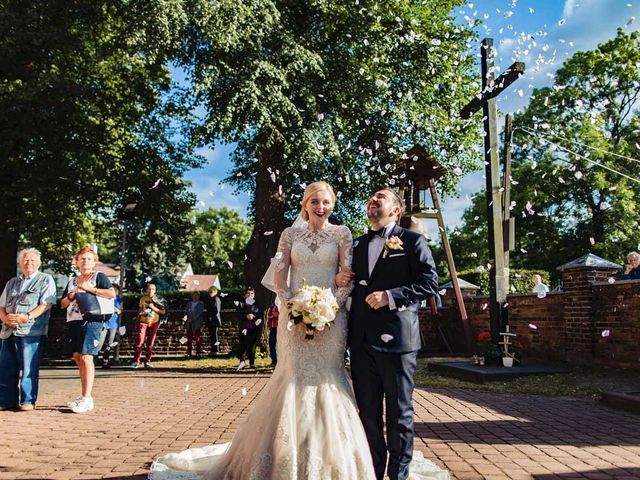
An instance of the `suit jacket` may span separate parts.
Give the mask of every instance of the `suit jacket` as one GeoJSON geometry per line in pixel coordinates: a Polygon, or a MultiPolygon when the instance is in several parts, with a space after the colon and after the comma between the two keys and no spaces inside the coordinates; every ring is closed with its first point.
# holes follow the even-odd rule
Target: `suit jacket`
{"type": "Polygon", "coordinates": [[[395,225],[387,238],[397,236],[403,241],[402,250],[390,250],[386,255],[383,249],[371,274],[369,276],[368,243],[368,236],[364,235],[354,241],[353,263],[352,268],[355,274],[355,283],[349,320],[349,345],[355,348],[365,344],[381,352],[402,353],[418,350],[422,347],[419,327],[418,312],[421,302],[437,293],[438,279],[434,261],[426,239],[423,235],[395,225]],[[365,303],[366,296],[375,291],[389,290],[397,309],[391,310],[388,306],[375,310],[365,303]]]}
{"type": "Polygon", "coordinates": [[[256,326],[256,321],[263,318],[263,310],[257,304],[257,302],[252,305],[247,305],[243,300],[241,304],[237,310],[239,314],[239,319],[238,317],[240,331],[241,330],[245,329],[249,330],[261,327],[262,323],[256,326]],[[245,317],[249,314],[254,314],[254,320],[249,320],[245,317]]]}

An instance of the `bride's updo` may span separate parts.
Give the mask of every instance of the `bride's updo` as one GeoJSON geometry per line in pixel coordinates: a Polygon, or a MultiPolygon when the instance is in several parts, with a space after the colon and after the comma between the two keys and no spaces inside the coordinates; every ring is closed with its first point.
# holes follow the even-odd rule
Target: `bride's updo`
{"type": "Polygon", "coordinates": [[[330,195],[332,199],[334,206],[337,198],[331,185],[324,181],[318,181],[308,185],[305,189],[302,201],[301,202],[301,216],[303,220],[308,221],[309,219],[308,213],[307,213],[305,208],[306,204],[313,195],[321,191],[327,191],[330,195]]]}

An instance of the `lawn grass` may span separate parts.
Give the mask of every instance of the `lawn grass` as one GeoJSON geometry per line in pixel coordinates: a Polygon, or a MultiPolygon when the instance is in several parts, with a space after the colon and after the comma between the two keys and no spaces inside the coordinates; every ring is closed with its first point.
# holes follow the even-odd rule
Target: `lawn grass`
{"type": "MultiPolygon", "coordinates": [[[[439,389],[459,389],[503,393],[512,393],[567,397],[573,397],[597,399],[606,391],[640,391],[640,376],[637,371],[602,368],[573,368],[570,373],[521,377],[506,381],[494,381],[481,384],[443,376],[428,370],[427,362],[468,360],[464,358],[431,358],[418,358],[418,366],[415,378],[417,387],[439,389]]],[[[208,357],[196,359],[169,359],[154,361],[156,368],[223,373],[236,372],[239,361],[237,357],[208,357]]],[[[267,374],[272,371],[269,358],[256,358],[256,369],[245,369],[238,373],[262,373],[267,374]]]]}

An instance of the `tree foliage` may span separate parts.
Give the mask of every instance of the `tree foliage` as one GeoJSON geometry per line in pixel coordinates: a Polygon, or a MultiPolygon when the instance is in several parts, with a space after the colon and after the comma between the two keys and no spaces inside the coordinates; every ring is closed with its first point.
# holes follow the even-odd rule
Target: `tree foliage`
{"type": "Polygon", "coordinates": [[[188,222],[179,223],[194,202],[179,177],[183,171],[199,163],[192,154],[188,136],[182,142],[175,137],[189,114],[174,101],[167,63],[179,45],[176,34],[187,20],[181,1],[145,2],[107,2],[82,0],[39,2],[1,1],[0,9],[0,108],[3,112],[0,122],[0,222],[3,226],[0,242],[2,280],[13,273],[16,248],[19,242],[41,248],[45,260],[56,259],[58,265],[67,268],[71,251],[87,239],[86,224],[115,229],[119,227],[118,213],[124,203],[135,201],[139,206],[130,253],[137,258],[155,246],[166,249],[188,233],[188,222]]]}
{"type": "Polygon", "coordinates": [[[216,209],[210,208],[204,212],[194,211],[192,217],[194,224],[194,232],[190,240],[190,252],[189,259],[195,274],[215,274],[219,276],[221,284],[225,291],[231,289],[244,287],[243,269],[245,262],[246,248],[251,235],[251,226],[241,218],[237,211],[226,208],[216,209]]]}
{"type": "MultiPolygon", "coordinates": [[[[362,225],[363,213],[361,203],[375,185],[399,180],[394,174],[395,161],[411,146],[420,142],[446,166],[468,171],[476,167],[477,152],[470,146],[479,140],[472,121],[460,121],[458,111],[480,88],[472,79],[472,60],[465,45],[473,35],[454,21],[450,11],[462,1],[452,0],[417,2],[408,0],[314,1],[251,0],[243,2],[221,0],[213,2],[193,2],[190,16],[194,19],[185,40],[183,65],[194,85],[194,102],[204,107],[206,114],[198,133],[203,144],[218,141],[239,142],[234,155],[235,168],[228,180],[242,190],[254,193],[252,208],[254,224],[249,257],[262,260],[259,269],[252,265],[247,273],[252,282],[264,271],[281,231],[298,209],[304,184],[324,178],[334,185],[340,196],[336,218],[357,227],[362,225]],[[272,237],[265,237],[265,231],[275,231],[272,237]]],[[[441,182],[442,190],[449,191],[457,179],[452,173],[441,182]]]]}
{"type": "MultiPolygon", "coordinates": [[[[636,249],[640,241],[638,218],[640,191],[637,159],[640,148],[640,117],[637,111],[637,104],[640,93],[640,32],[626,34],[620,29],[616,37],[598,46],[595,50],[575,53],[558,71],[553,86],[536,90],[526,110],[514,118],[513,180],[512,189],[512,216],[516,217],[516,251],[511,253],[512,267],[539,269],[554,273],[557,266],[590,252],[622,264],[627,251],[636,249]]],[[[452,236],[453,251],[463,264],[486,264],[486,215],[484,192],[474,198],[472,205],[464,214],[464,226],[452,236]],[[477,258],[469,258],[472,252],[478,252],[477,258]]]]}

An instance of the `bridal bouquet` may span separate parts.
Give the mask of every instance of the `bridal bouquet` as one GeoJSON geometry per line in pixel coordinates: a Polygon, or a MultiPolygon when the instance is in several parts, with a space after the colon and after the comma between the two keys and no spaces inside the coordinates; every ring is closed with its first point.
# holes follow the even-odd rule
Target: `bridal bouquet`
{"type": "Polygon", "coordinates": [[[302,323],[306,330],[305,339],[313,339],[315,330],[321,331],[324,330],[325,326],[329,326],[334,320],[339,307],[335,297],[330,289],[307,285],[305,281],[302,287],[288,302],[289,314],[290,319],[296,324],[302,323]]]}

